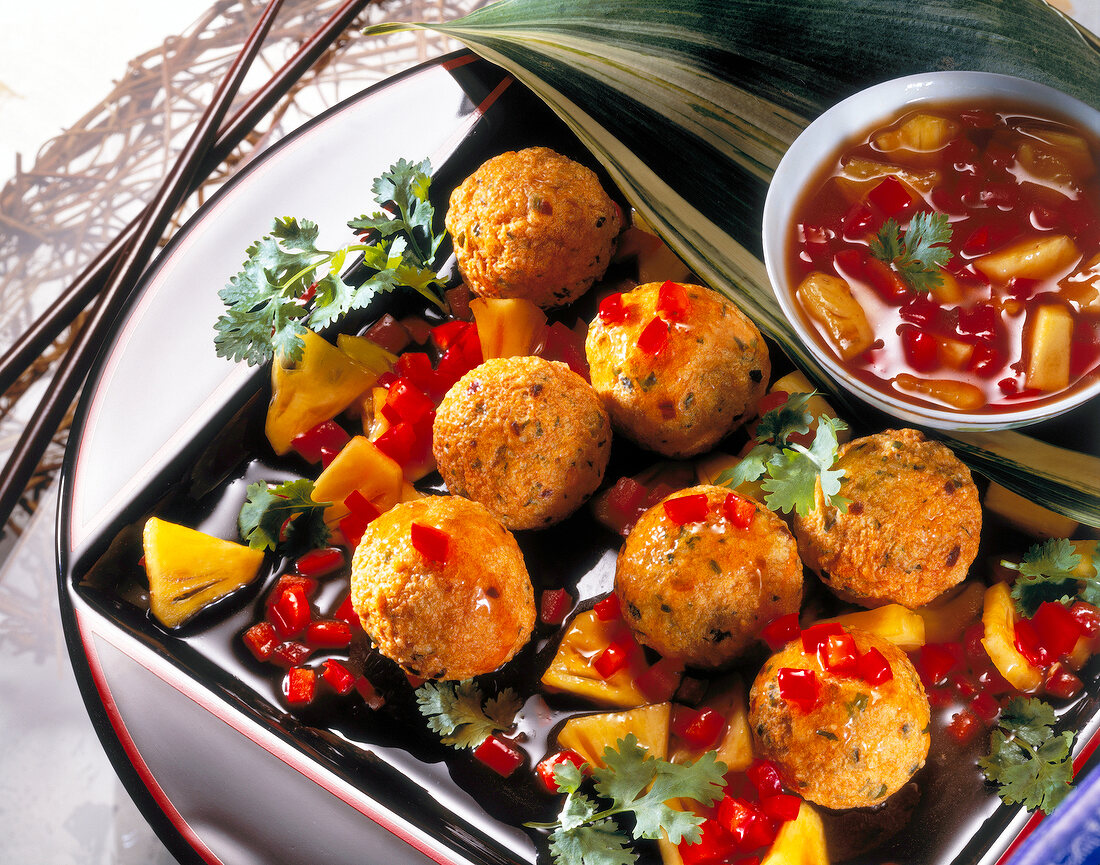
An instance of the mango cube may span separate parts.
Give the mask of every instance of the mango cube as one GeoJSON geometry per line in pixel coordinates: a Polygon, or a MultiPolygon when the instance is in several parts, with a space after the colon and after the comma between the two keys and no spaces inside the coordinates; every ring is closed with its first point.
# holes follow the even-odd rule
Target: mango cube
{"type": "Polygon", "coordinates": [[[820,817],[807,802],[802,801],[797,818],[783,824],[761,865],[829,865],[824,825],[820,817]]]}

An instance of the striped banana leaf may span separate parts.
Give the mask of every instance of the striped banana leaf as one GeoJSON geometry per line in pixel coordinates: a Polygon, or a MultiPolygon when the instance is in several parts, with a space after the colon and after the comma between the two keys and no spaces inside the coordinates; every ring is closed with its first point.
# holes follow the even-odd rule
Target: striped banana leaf
{"type": "MultiPolygon", "coordinates": [[[[369,35],[422,26],[453,38],[508,71],[546,102],[602,163],[631,203],[700,277],[730,297],[808,373],[844,404],[849,400],[806,351],[780,310],[761,260],[761,214],[769,180],[788,146],[809,122],[834,103],[872,83],[902,75],[944,69],[969,69],[1015,75],[1048,84],[1100,108],[1100,43],[1041,0],[702,0],[502,0],[450,23],[421,25],[385,24],[367,29],[369,35]]],[[[1100,461],[1095,454],[1058,449],[1017,433],[943,436],[973,468],[1025,497],[1093,526],[1100,526],[1100,461]]]]}

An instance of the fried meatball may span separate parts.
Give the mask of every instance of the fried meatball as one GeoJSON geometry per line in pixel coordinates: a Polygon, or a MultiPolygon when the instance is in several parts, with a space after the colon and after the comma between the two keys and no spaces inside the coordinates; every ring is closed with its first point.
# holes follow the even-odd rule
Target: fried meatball
{"type": "Polygon", "coordinates": [[[513,536],[481,505],[459,497],[434,496],[398,504],[371,522],[354,553],[351,581],[352,602],[364,628],[379,651],[409,673],[424,678],[461,680],[498,669],[527,643],[534,624],[535,611],[532,586],[519,548],[513,536]],[[446,556],[441,562],[418,549],[413,526],[442,530],[448,539],[446,556]]]}
{"type": "Polygon", "coordinates": [[[609,265],[622,224],[621,208],[605,193],[594,171],[544,146],[502,153],[484,163],[451,194],[445,224],[453,240],[460,274],[473,292],[487,298],[526,298],[544,309],[564,305],[585,293],[609,265]]]}
{"type": "Polygon", "coordinates": [[[795,516],[794,528],[803,560],[837,596],[871,608],[893,602],[911,608],[924,605],[963,580],[977,553],[982,519],[978,492],[968,469],[945,445],[927,439],[917,430],[886,431],[849,442],[840,448],[836,467],[845,471],[840,495],[850,501],[846,513],[825,503],[819,482],[814,509],[805,517],[795,516]]]}
{"type": "Polygon", "coordinates": [[[509,529],[532,529],[556,523],[576,510],[600,485],[609,457],[611,432],[608,416],[592,386],[562,363],[535,357],[492,358],[462,377],[447,393],[438,408],[433,431],[433,450],[440,472],[451,493],[471,498],[488,507],[509,529]]]}
{"type": "Polygon", "coordinates": [[[697,667],[716,668],[728,664],[757,640],[764,626],[776,617],[797,612],[801,603],[803,574],[794,540],[784,522],[764,506],[734,494],[724,487],[703,485],[676,492],[645,512],[631,530],[618,556],[614,585],[627,621],[639,641],[660,653],[697,667]],[[706,499],[706,517],[702,521],[679,524],[666,511],[665,504],[690,495],[706,499]],[[752,514],[747,528],[739,527],[748,519],[745,513],[732,520],[725,502],[729,499],[752,514]]]}
{"type": "Polygon", "coordinates": [[[875,648],[889,665],[891,678],[875,686],[857,676],[841,676],[825,670],[816,654],[807,653],[798,638],[767,660],[750,689],[749,720],[758,756],[775,762],[786,785],[810,801],[834,810],[876,805],[903,787],[924,763],[928,753],[930,708],[927,697],[914,667],[903,652],[887,640],[853,628],[848,631],[861,655],[875,648]],[[803,706],[782,698],[778,674],[783,670],[812,670],[820,690],[813,706],[803,706]]]}
{"type": "Polygon", "coordinates": [[[623,320],[598,315],[590,324],[585,347],[593,385],[607,406],[614,428],[644,447],[675,458],[702,453],[743,423],[767,388],[771,365],[766,345],[755,325],[724,297],[704,287],[671,283],[665,293],[678,295],[687,302],[678,312],[657,311],[663,284],[650,282],[622,295],[623,320]],[[652,344],[639,338],[652,324],[660,349],[651,353],[652,344]],[[667,335],[662,336],[663,322],[667,324],[667,335]]]}

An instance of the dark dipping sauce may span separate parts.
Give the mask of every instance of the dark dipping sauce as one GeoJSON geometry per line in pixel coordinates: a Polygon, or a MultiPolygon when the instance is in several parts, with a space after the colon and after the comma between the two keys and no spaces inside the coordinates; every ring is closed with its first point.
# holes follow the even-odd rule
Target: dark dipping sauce
{"type": "Polygon", "coordinates": [[[793,239],[787,254],[798,307],[823,347],[856,378],[889,396],[941,410],[1009,412],[1052,400],[1095,380],[1100,361],[1100,179],[1097,174],[1098,141],[1082,130],[1029,110],[990,104],[942,104],[911,111],[877,128],[827,161],[795,211],[793,239]],[[929,291],[914,290],[893,265],[872,255],[872,242],[892,218],[904,243],[914,218],[921,213],[945,215],[950,226],[949,259],[940,271],[940,284],[929,291]],[[845,290],[838,278],[851,290],[840,305],[832,300],[845,290]]]}

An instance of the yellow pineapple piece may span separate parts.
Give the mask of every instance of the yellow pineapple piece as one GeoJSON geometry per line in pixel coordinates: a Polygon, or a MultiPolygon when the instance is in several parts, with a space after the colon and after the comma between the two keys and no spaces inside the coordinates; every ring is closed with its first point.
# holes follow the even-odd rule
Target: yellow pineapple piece
{"type": "Polygon", "coordinates": [[[983,645],[996,668],[1011,685],[1021,691],[1032,691],[1040,685],[1042,680],[1041,671],[1032,665],[1015,647],[1015,624],[1018,617],[1008,584],[996,583],[985,590],[982,620],[984,628],[983,645]]]}
{"type": "Polygon", "coordinates": [[[797,295],[806,313],[821,325],[837,351],[844,360],[849,360],[863,353],[874,343],[875,337],[862,307],[853,295],[847,282],[839,277],[821,272],[815,272],[808,275],[798,286],[797,295]]]}
{"type": "Polygon", "coordinates": [[[329,420],[350,406],[375,383],[378,375],[311,331],[303,335],[304,349],[302,359],[295,366],[284,366],[277,357],[272,366],[272,398],[268,409],[265,431],[276,454],[287,454],[294,438],[324,421],[329,420]]]}
{"type": "Polygon", "coordinates": [[[973,384],[952,379],[933,379],[919,378],[907,373],[900,373],[893,379],[893,383],[899,390],[923,396],[960,410],[975,410],[987,404],[984,392],[973,384]]]}
{"type": "Polygon", "coordinates": [[[469,306],[474,317],[484,359],[523,356],[532,354],[546,325],[546,317],[541,308],[525,298],[478,298],[471,299],[469,306]]]}
{"type": "Polygon", "coordinates": [[[640,707],[626,711],[576,716],[567,721],[558,736],[558,745],[562,748],[572,749],[593,765],[604,767],[603,756],[606,748],[617,749],[617,742],[633,732],[640,745],[652,756],[659,759],[666,759],[668,751],[670,704],[666,702],[640,707]]]}
{"type": "Polygon", "coordinates": [[[1081,312],[1095,315],[1100,314],[1100,254],[1097,254],[1078,268],[1075,272],[1061,281],[1059,287],[1063,296],[1077,305],[1081,312]]]}
{"type": "Polygon", "coordinates": [[[932,295],[941,305],[959,304],[963,298],[963,289],[955,276],[941,268],[939,272],[941,279],[940,284],[931,290],[932,295]]]}
{"type": "Polygon", "coordinates": [[[783,824],[766,856],[762,860],[761,865],[829,865],[824,825],[820,817],[807,801],[803,801],[800,806],[798,817],[783,824]]]}
{"type": "MultiPolygon", "coordinates": [[[[717,679],[711,683],[710,690],[714,696],[709,696],[698,706],[716,712],[726,720],[726,730],[713,749],[717,751],[717,759],[726,764],[728,771],[745,771],[751,765],[754,758],[748,715],[747,693],[742,678],[736,673],[717,679]]],[[[698,759],[703,752],[692,748],[686,743],[677,740],[669,756],[670,762],[685,763],[698,759]]]]}
{"type": "Polygon", "coordinates": [[[1079,261],[1080,253],[1074,241],[1066,235],[1045,235],[1040,237],[1030,237],[1016,242],[1002,249],[975,259],[974,266],[993,282],[1006,283],[1013,278],[1047,279],[1064,273],[1079,261]]]}
{"type": "Polygon", "coordinates": [[[576,615],[562,639],[555,657],[540,680],[547,688],[574,694],[601,704],[625,708],[640,706],[646,703],[646,698],[636,684],[636,680],[646,669],[643,654],[639,652],[633,653],[627,666],[604,679],[592,665],[592,661],[620,634],[625,626],[622,620],[602,621],[594,609],[576,615]]]}
{"type": "Polygon", "coordinates": [[[401,465],[377,449],[375,445],[364,436],[356,436],[351,439],[322,472],[315,482],[312,497],[315,502],[331,502],[325,513],[325,522],[332,525],[348,514],[350,510],[342,503],[356,489],[381,511],[386,511],[402,498],[405,482],[401,465]]]}
{"type": "Polygon", "coordinates": [[[907,186],[929,195],[940,181],[940,172],[934,169],[918,169],[856,157],[852,157],[844,164],[837,180],[849,182],[840,186],[851,202],[862,200],[868,191],[885,176],[892,175],[896,177],[907,186]]]}
{"type": "Polygon", "coordinates": [[[1072,314],[1069,309],[1059,304],[1042,304],[1033,313],[1027,331],[1027,363],[1025,375],[1025,387],[1047,391],[1055,391],[1068,387],[1070,370],[1070,348],[1074,323],[1072,314]]]}
{"type": "Polygon", "coordinates": [[[143,534],[145,566],[149,583],[150,607],[154,616],[166,627],[174,628],[183,624],[205,607],[254,580],[263,562],[263,552],[183,526],[152,517],[145,524],[143,534]]]}
{"type": "Polygon", "coordinates": [[[958,641],[966,628],[978,620],[982,613],[984,597],[984,585],[975,581],[969,581],[915,611],[924,621],[925,639],[927,643],[939,643],[958,641]]]}
{"type": "Polygon", "coordinates": [[[957,122],[935,115],[920,113],[906,120],[898,130],[902,146],[912,150],[923,151],[932,151],[940,149],[958,134],[960,128],[957,122]]]}
{"type": "Polygon", "coordinates": [[[974,345],[965,341],[943,336],[937,336],[937,354],[941,363],[954,369],[961,370],[966,368],[974,352],[974,345]]]}
{"type": "Polygon", "coordinates": [[[376,374],[380,375],[392,369],[397,360],[398,356],[386,350],[366,337],[340,334],[337,337],[337,347],[351,358],[376,374]]]}
{"type": "Polygon", "coordinates": [[[690,281],[691,271],[676,254],[670,249],[641,215],[635,211],[632,220],[633,224],[622,233],[618,243],[616,259],[637,258],[638,284],[670,280],[680,282],[690,281]]]}
{"type": "Polygon", "coordinates": [[[889,604],[877,608],[852,612],[831,618],[823,621],[839,623],[847,627],[855,628],[872,633],[896,645],[907,652],[924,646],[926,638],[924,620],[918,613],[898,604],[889,604]]]}
{"type": "Polygon", "coordinates": [[[1066,184],[1087,179],[1097,172],[1088,142],[1083,137],[1067,131],[1036,125],[1022,125],[1019,129],[1027,136],[1017,151],[1017,159],[1028,172],[1040,178],[1066,184]]]}
{"type": "Polygon", "coordinates": [[[1078,529],[1079,523],[1071,518],[1055,512],[1019,495],[1012,491],[996,483],[990,483],[983,500],[984,507],[989,511],[998,515],[1015,528],[1025,534],[1040,538],[1052,538],[1069,537],[1078,529]]]}

